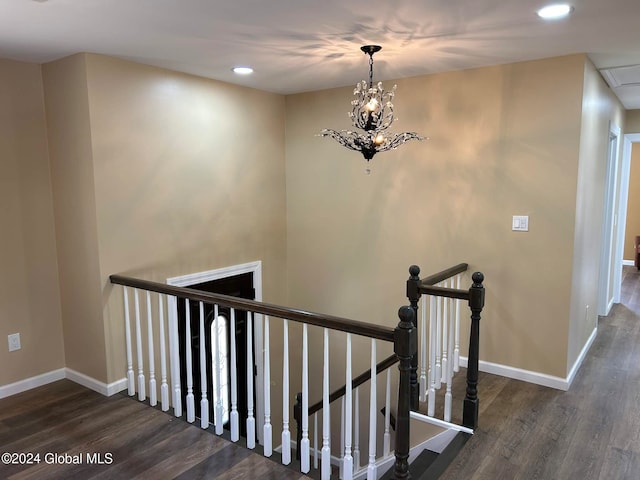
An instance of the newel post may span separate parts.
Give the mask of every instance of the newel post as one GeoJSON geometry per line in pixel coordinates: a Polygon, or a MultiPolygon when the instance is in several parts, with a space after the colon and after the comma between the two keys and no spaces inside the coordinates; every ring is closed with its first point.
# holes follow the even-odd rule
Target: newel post
{"type": "Polygon", "coordinates": [[[471,311],[471,325],[467,372],[467,383],[466,396],[464,400],[463,411],[463,425],[469,428],[476,429],[478,424],[478,412],[479,402],[477,394],[479,351],[479,327],[485,296],[485,290],[483,285],[484,275],[480,272],[475,272],[472,276],[473,283],[469,291],[469,304],[471,311]]]}
{"type": "MultiPolygon", "coordinates": [[[[412,322],[417,335],[418,326],[417,322],[418,314],[418,303],[421,295],[419,290],[420,282],[419,274],[421,269],[416,265],[412,265],[409,269],[410,276],[406,286],[407,296],[414,313],[412,322]]],[[[410,406],[411,410],[417,411],[419,407],[419,387],[417,371],[418,363],[418,357],[417,348],[411,359],[410,382],[410,390],[411,394],[410,399],[410,406]]]]}
{"type": "Polygon", "coordinates": [[[410,478],[408,459],[410,446],[410,385],[411,363],[413,355],[417,352],[417,337],[414,325],[415,312],[411,306],[402,306],[398,313],[400,321],[394,332],[394,351],[399,359],[399,383],[398,406],[396,424],[395,459],[393,478],[397,480],[410,478]]]}

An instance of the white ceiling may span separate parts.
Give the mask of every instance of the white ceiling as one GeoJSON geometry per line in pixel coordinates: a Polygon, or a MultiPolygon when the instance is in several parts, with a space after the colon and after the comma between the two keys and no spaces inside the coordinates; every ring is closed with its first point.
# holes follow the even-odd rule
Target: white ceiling
{"type": "MultiPolygon", "coordinates": [[[[354,84],[368,75],[367,57],[358,49],[363,44],[380,44],[384,49],[375,56],[375,79],[382,80],[585,52],[599,69],[640,65],[640,0],[571,0],[575,12],[567,19],[550,22],[541,21],[534,12],[549,1],[533,0],[202,0],[0,0],[0,57],[42,63],[80,52],[100,53],[283,94],[294,93],[354,84]],[[232,73],[230,68],[239,64],[251,65],[256,71],[253,75],[243,78],[232,73]]],[[[630,74],[638,74],[629,81],[638,85],[622,85],[615,90],[627,109],[640,108],[640,67],[607,77],[630,79],[630,74]]]]}

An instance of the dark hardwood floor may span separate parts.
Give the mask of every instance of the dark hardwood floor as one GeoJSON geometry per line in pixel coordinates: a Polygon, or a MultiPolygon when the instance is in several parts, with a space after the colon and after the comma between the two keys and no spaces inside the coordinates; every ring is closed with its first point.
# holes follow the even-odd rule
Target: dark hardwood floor
{"type": "Polygon", "coordinates": [[[597,336],[569,391],[565,392],[486,374],[481,374],[479,388],[481,407],[478,429],[443,475],[440,480],[476,479],[499,480],[507,479],[546,480],[600,479],[605,480],[640,480],[640,273],[634,267],[624,267],[621,303],[614,306],[609,316],[600,318],[597,336]]]}
{"type": "Polygon", "coordinates": [[[240,446],[158,410],[123,395],[115,395],[108,398],[67,380],[63,380],[0,400],[0,453],[14,452],[40,454],[40,463],[29,465],[10,465],[0,462],[0,479],[158,479],[256,479],[295,480],[308,478],[240,446]]]}

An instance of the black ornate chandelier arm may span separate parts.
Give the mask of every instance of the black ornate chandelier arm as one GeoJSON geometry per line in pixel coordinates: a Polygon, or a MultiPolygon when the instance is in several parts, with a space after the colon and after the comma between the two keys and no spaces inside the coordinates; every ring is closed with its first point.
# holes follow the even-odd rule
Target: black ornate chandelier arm
{"type": "Polygon", "coordinates": [[[389,138],[385,138],[383,142],[377,147],[377,152],[382,152],[390,150],[395,149],[406,142],[410,140],[424,140],[424,137],[414,132],[405,132],[397,134],[393,134],[393,136],[389,138]]]}
{"type": "Polygon", "coordinates": [[[320,135],[324,137],[329,137],[335,140],[343,146],[352,150],[359,151],[361,150],[362,140],[357,132],[341,130],[340,132],[332,129],[323,129],[320,135]]]}

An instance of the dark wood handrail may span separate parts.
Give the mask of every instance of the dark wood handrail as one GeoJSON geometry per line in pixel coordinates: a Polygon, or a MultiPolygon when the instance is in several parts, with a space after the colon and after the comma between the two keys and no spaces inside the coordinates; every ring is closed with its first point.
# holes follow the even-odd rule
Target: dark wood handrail
{"type": "Polygon", "coordinates": [[[261,314],[308,324],[377,339],[394,343],[394,329],[389,327],[377,325],[345,318],[333,316],[251,300],[219,294],[212,293],[145,280],[115,274],[110,276],[111,283],[194,300],[261,314]]]}
{"type": "MultiPolygon", "coordinates": [[[[380,362],[376,366],[376,373],[380,373],[397,363],[399,359],[396,354],[393,354],[380,362]]],[[[352,390],[363,384],[371,378],[371,369],[369,369],[352,380],[352,390]]],[[[329,395],[329,404],[340,398],[346,394],[346,384],[337,389],[329,395]]],[[[308,415],[312,415],[323,408],[323,402],[322,400],[308,407],[308,415]]]]}
{"type": "Polygon", "coordinates": [[[460,263],[460,264],[450,267],[442,271],[421,279],[421,286],[430,286],[434,285],[459,273],[465,272],[468,268],[468,263],[460,263]]]}
{"type": "Polygon", "coordinates": [[[465,290],[442,287],[424,285],[419,286],[419,292],[422,294],[443,297],[453,298],[465,300],[469,300],[469,291],[465,290]]]}

